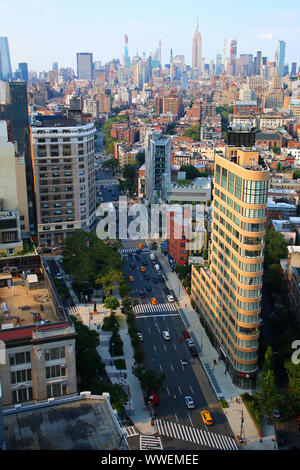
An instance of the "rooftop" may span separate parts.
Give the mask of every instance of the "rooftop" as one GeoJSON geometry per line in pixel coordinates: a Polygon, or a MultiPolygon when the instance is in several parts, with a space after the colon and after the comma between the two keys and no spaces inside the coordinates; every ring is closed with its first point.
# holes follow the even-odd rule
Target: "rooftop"
{"type": "Polygon", "coordinates": [[[88,392],[82,392],[79,396],[69,397],[53,400],[39,404],[24,406],[9,410],[5,410],[3,414],[4,434],[7,450],[129,450],[128,445],[106,395],[92,395],[88,392]]]}
{"type": "MultiPolygon", "coordinates": [[[[44,286],[44,282],[40,282],[36,287],[30,288],[30,284],[25,282],[27,281],[21,277],[11,277],[11,274],[1,273],[0,282],[0,286],[5,284],[11,287],[0,287],[0,336],[5,335],[7,331],[14,328],[33,327],[40,325],[44,325],[48,323],[55,323],[61,321],[58,317],[50,296],[49,292],[44,286]],[[5,309],[3,305],[5,303],[5,309]]],[[[31,333],[23,331],[25,335],[31,333]]]]}

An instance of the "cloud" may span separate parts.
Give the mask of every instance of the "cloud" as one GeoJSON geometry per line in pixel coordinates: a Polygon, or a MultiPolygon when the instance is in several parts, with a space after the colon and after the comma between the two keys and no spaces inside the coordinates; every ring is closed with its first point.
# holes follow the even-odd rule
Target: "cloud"
{"type": "Polygon", "coordinates": [[[267,40],[271,40],[273,37],[273,33],[271,32],[267,33],[264,33],[259,35],[258,38],[258,39],[267,40]]]}

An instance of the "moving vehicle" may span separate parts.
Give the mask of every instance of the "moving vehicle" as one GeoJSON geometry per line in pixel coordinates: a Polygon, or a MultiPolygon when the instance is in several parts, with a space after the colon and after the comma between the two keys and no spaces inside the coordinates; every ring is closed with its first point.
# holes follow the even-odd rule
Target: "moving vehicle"
{"type": "Polygon", "coordinates": [[[148,286],[147,284],[146,289],[148,292],[153,290],[152,289],[152,288],[149,284],[148,286]]]}
{"type": "Polygon", "coordinates": [[[131,276],[128,276],[129,283],[130,282],[134,282],[134,280],[133,276],[129,275],[131,276]]]}
{"type": "Polygon", "coordinates": [[[146,270],[144,266],[140,266],[140,270],[141,272],[145,272],[146,270]]]}
{"type": "Polygon", "coordinates": [[[150,299],[152,304],[154,305],[158,305],[156,304],[158,303],[156,298],[152,298],[150,299]]]}
{"type": "Polygon", "coordinates": [[[137,246],[141,249],[145,248],[143,247],[145,246],[141,243],[137,246]]]}
{"type": "Polygon", "coordinates": [[[146,274],[145,276],[144,274],[144,279],[146,280],[150,280],[150,276],[146,274]]]}
{"type": "Polygon", "coordinates": [[[205,424],[208,425],[208,426],[213,424],[213,420],[211,415],[209,411],[207,410],[203,410],[201,413],[202,418],[205,424]]]}
{"type": "Polygon", "coordinates": [[[193,400],[191,396],[185,396],[184,399],[185,403],[187,407],[187,408],[192,409],[196,408],[195,407],[194,401],[193,400]]]}
{"type": "Polygon", "coordinates": [[[155,277],[154,276],[153,281],[154,283],[158,283],[158,279],[155,277]]]}
{"type": "Polygon", "coordinates": [[[165,340],[170,340],[171,338],[170,333],[167,331],[162,331],[162,335],[165,340]]]}
{"type": "Polygon", "coordinates": [[[143,341],[143,337],[141,333],[139,332],[138,331],[137,336],[139,341],[142,342],[143,341]]]}
{"type": "Polygon", "coordinates": [[[156,271],[160,271],[160,266],[157,264],[155,264],[154,267],[156,271]]]}
{"type": "Polygon", "coordinates": [[[145,298],[145,293],[143,289],[140,289],[139,292],[140,297],[145,298]]]}
{"type": "Polygon", "coordinates": [[[167,300],[170,302],[174,302],[174,299],[172,295],[167,295],[167,300]]]}

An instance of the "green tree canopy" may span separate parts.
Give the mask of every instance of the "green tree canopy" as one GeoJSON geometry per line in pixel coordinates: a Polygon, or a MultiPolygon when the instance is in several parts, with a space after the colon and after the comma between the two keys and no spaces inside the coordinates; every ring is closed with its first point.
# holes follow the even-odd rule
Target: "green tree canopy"
{"type": "Polygon", "coordinates": [[[201,176],[201,173],[192,165],[182,165],[180,169],[182,171],[186,172],[186,177],[188,180],[193,179],[194,179],[201,176]]]}
{"type": "Polygon", "coordinates": [[[184,136],[188,137],[195,141],[200,141],[201,127],[200,123],[199,125],[192,126],[191,128],[188,128],[184,130],[183,135],[184,136]]]}
{"type": "Polygon", "coordinates": [[[282,234],[273,229],[269,229],[266,233],[265,260],[265,264],[267,268],[271,265],[279,264],[280,259],[287,257],[288,252],[287,248],[287,244],[282,234]]]}
{"type": "Polygon", "coordinates": [[[107,308],[111,310],[111,312],[116,310],[120,305],[118,299],[116,297],[112,296],[105,298],[104,303],[105,308],[107,308]]]}
{"type": "MultiPolygon", "coordinates": [[[[294,364],[290,358],[285,363],[285,367],[288,377],[288,391],[292,408],[296,414],[300,414],[300,363],[294,364]]],[[[300,354],[298,354],[298,359],[300,356],[300,354]]]]}
{"type": "Polygon", "coordinates": [[[283,397],[277,390],[276,381],[274,373],[271,369],[266,370],[268,371],[260,373],[259,375],[257,391],[257,396],[259,401],[260,407],[267,417],[271,420],[273,412],[276,409],[282,409],[283,397]]]}
{"type": "Polygon", "coordinates": [[[265,355],[265,359],[264,361],[263,368],[264,372],[267,372],[269,370],[274,370],[274,357],[272,347],[269,345],[267,348],[265,355]]]}

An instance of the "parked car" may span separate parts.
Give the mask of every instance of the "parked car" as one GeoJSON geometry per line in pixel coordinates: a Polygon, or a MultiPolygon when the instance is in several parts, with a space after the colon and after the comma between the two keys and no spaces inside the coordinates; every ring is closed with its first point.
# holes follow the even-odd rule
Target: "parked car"
{"type": "Polygon", "coordinates": [[[285,432],[282,430],[276,430],[276,438],[277,444],[279,447],[285,445],[287,443],[286,436],[285,432]]]}
{"type": "Polygon", "coordinates": [[[168,287],[165,287],[163,291],[167,296],[172,294],[171,293],[171,292],[168,287]]]}
{"type": "Polygon", "coordinates": [[[145,298],[145,293],[143,289],[140,289],[139,292],[140,297],[145,298]]]}
{"type": "Polygon", "coordinates": [[[190,335],[188,331],[184,330],[183,332],[182,330],[182,334],[184,338],[190,338],[190,335]]]}
{"type": "Polygon", "coordinates": [[[167,295],[167,300],[170,302],[174,302],[174,299],[172,295],[167,295]]]}
{"type": "Polygon", "coordinates": [[[198,357],[198,353],[197,349],[193,346],[191,347],[189,347],[190,352],[193,357],[198,357]]]}
{"type": "Polygon", "coordinates": [[[186,338],[186,342],[189,347],[194,347],[195,346],[194,343],[191,338],[186,338]]]}

